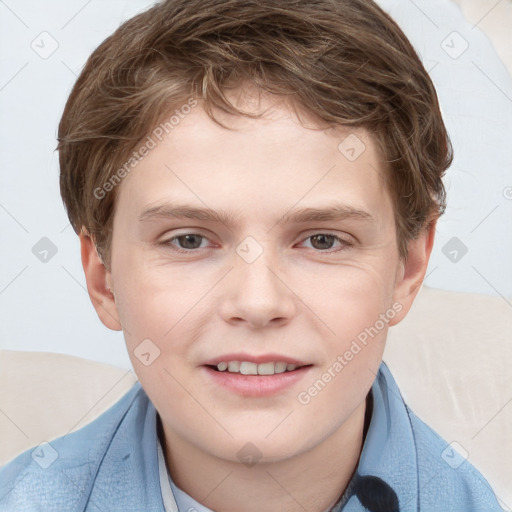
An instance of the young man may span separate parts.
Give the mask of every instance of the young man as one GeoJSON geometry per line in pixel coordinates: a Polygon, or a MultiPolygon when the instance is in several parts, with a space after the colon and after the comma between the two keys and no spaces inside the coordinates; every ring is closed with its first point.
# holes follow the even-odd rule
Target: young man
{"type": "Polygon", "coordinates": [[[122,330],[139,383],[111,409],[81,430],[49,443],[58,457],[48,468],[38,466],[27,451],[2,470],[1,510],[117,510],[249,512],[258,511],[500,511],[489,485],[467,461],[454,470],[441,457],[447,444],[409,410],[382,358],[388,328],[405,317],[423,280],[432,248],[436,220],[445,207],[442,175],[451,162],[451,150],[433,85],[414,50],[396,24],[369,0],[243,0],[168,0],[126,22],[91,55],[70,96],[59,127],[61,190],[71,223],[80,237],[84,270],[91,300],[102,322],[110,329],[122,330]]]}

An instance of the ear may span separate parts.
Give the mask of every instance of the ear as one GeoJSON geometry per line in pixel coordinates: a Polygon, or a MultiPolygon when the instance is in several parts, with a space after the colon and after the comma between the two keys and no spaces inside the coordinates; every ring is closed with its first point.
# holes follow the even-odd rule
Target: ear
{"type": "Polygon", "coordinates": [[[112,279],[111,274],[106,268],[99,256],[96,247],[91,238],[86,232],[82,231],[79,236],[81,247],[81,259],[86,279],[88,292],[92,303],[102,323],[107,327],[113,330],[120,331],[122,328],[120,322],[114,295],[112,292],[112,279]]]}
{"type": "Polygon", "coordinates": [[[418,237],[410,242],[408,246],[408,256],[406,260],[400,262],[395,283],[395,287],[393,297],[393,304],[398,303],[401,305],[401,309],[389,323],[389,325],[396,325],[407,315],[417,294],[421,287],[425,276],[434,241],[437,220],[434,220],[422,231],[418,237]]]}

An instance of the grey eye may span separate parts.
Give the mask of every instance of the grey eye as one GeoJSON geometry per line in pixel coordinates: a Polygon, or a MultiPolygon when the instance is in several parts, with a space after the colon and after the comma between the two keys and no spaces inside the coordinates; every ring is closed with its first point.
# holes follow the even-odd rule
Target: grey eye
{"type": "Polygon", "coordinates": [[[309,237],[311,241],[311,245],[316,249],[322,250],[331,249],[334,243],[337,239],[337,237],[333,235],[325,234],[317,234],[309,237]]]}
{"type": "Polygon", "coordinates": [[[174,238],[173,241],[177,240],[180,247],[184,249],[196,249],[200,247],[201,243],[204,238],[202,235],[194,234],[187,234],[185,235],[181,235],[174,238]]]}

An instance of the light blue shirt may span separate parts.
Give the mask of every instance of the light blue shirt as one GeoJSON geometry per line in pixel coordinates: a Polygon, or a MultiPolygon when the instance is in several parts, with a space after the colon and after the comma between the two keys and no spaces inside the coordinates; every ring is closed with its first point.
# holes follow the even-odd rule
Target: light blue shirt
{"type": "MultiPolygon", "coordinates": [[[[28,450],[0,469],[0,511],[88,512],[135,511],[167,512],[187,512],[191,506],[202,512],[210,512],[170,482],[162,459],[158,458],[157,413],[140,384],[136,385],[111,408],[90,424],[77,431],[57,439],[37,450],[28,450]]],[[[357,470],[342,498],[333,508],[333,512],[365,512],[372,511],[401,512],[503,512],[490,487],[478,471],[417,417],[407,407],[387,366],[383,363],[372,387],[373,403],[372,416],[357,470]]]]}

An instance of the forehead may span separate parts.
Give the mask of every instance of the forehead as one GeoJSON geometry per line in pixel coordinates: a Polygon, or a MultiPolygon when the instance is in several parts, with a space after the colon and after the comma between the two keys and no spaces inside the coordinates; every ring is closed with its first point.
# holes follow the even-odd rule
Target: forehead
{"type": "Polygon", "coordinates": [[[209,117],[199,101],[196,106],[172,113],[168,117],[174,116],[173,122],[166,125],[164,120],[157,132],[153,131],[146,143],[149,148],[120,185],[118,192],[118,206],[129,205],[140,214],[142,210],[167,200],[186,200],[195,204],[225,210],[228,206],[238,213],[249,210],[254,214],[267,215],[270,203],[284,211],[295,205],[306,207],[319,202],[347,201],[352,208],[364,210],[384,208],[389,200],[384,184],[381,158],[374,140],[366,130],[340,126],[332,127],[322,126],[301,112],[298,119],[294,108],[270,95],[256,97],[249,95],[236,98],[238,107],[248,111],[265,113],[257,119],[230,115],[220,111],[213,112],[217,119],[230,128],[222,127],[209,117]]]}

